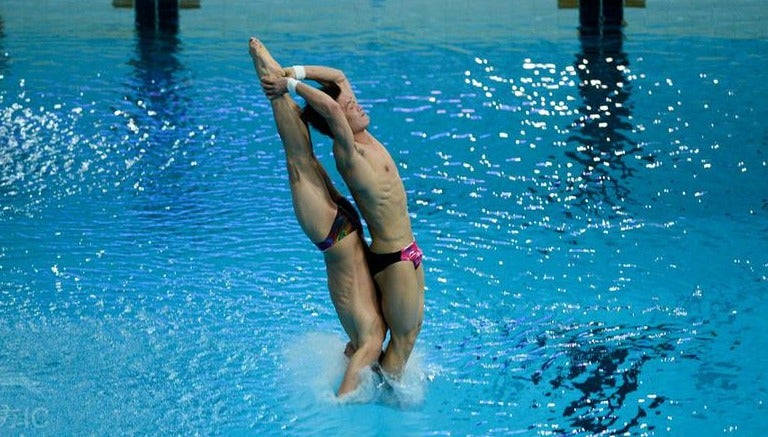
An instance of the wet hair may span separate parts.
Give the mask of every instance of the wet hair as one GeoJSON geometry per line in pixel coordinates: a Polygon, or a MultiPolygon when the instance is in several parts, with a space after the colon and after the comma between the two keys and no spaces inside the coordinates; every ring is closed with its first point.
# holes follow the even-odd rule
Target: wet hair
{"type": "MultiPolygon", "coordinates": [[[[311,106],[307,103],[301,111],[301,119],[306,123],[310,125],[322,134],[331,138],[335,138],[326,119],[311,106]]],[[[320,90],[330,96],[334,101],[337,100],[341,92],[340,87],[335,83],[329,83],[322,86],[320,90]]]]}

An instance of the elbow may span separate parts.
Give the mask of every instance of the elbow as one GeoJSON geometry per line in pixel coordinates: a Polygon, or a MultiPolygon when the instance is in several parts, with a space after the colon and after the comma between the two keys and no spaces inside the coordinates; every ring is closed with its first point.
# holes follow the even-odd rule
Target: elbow
{"type": "Polygon", "coordinates": [[[311,96],[301,95],[306,99],[307,99],[310,106],[321,116],[326,119],[329,119],[342,111],[340,105],[328,95],[320,93],[312,98],[311,96]]]}
{"type": "Polygon", "coordinates": [[[317,108],[318,112],[319,112],[328,120],[343,118],[345,117],[344,113],[339,103],[332,99],[329,98],[324,100],[320,108],[317,108]]]}

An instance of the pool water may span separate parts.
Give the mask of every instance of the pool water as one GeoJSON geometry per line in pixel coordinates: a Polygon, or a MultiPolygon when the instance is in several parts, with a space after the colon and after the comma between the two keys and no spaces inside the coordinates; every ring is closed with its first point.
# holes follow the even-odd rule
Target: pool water
{"type": "MultiPolygon", "coordinates": [[[[766,127],[768,47],[759,2],[705,3],[713,18],[696,26],[703,13],[661,1],[645,10],[627,10],[626,39],[598,41],[577,38],[577,13],[540,2],[491,1],[474,7],[461,2],[321,2],[289,8],[269,2],[204,0],[201,10],[183,10],[178,35],[136,33],[131,10],[114,9],[107,0],[36,2],[4,0],[0,10],[0,434],[451,435],[758,435],[766,429],[768,335],[762,312],[768,302],[768,131],[766,127]],[[403,384],[386,391],[367,378],[355,404],[339,404],[332,396],[343,370],[344,336],[329,300],[321,257],[300,231],[292,210],[280,142],[247,53],[247,37],[260,36],[280,63],[330,64],[346,71],[372,119],[372,132],[391,150],[406,185],[414,230],[424,251],[427,280],[425,324],[403,384]]],[[[314,134],[316,152],[340,188],[328,140],[314,134]]]]}

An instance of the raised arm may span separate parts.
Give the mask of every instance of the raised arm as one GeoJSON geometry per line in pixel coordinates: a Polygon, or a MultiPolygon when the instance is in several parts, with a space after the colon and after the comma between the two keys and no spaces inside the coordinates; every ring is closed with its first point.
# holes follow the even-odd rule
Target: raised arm
{"type": "Polygon", "coordinates": [[[352,160],[357,154],[357,150],[352,129],[340,104],[323,91],[290,77],[266,77],[262,79],[262,86],[268,98],[273,99],[287,92],[298,94],[326,120],[336,143],[340,146],[345,156],[342,160],[350,165],[352,160]]]}
{"type": "Polygon", "coordinates": [[[354,150],[354,135],[344,112],[338,102],[322,91],[314,87],[301,82],[297,82],[295,88],[295,92],[299,95],[322,116],[325,118],[333,135],[335,140],[342,146],[349,151],[354,150]]]}
{"type": "Polygon", "coordinates": [[[284,69],[286,76],[300,80],[304,79],[313,80],[322,84],[333,83],[337,84],[340,88],[344,89],[345,88],[351,91],[351,87],[347,78],[342,70],[324,66],[309,65],[305,66],[298,65],[290,67],[284,69]]]}

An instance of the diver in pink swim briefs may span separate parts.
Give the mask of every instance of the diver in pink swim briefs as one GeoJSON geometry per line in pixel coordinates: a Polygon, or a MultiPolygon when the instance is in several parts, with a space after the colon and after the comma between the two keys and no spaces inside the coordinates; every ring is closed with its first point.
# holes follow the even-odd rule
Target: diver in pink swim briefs
{"type": "MultiPolygon", "coordinates": [[[[354,390],[360,384],[360,372],[366,367],[377,365],[386,331],[375,286],[369,271],[366,259],[368,248],[363,236],[362,224],[352,204],[335,189],[323,167],[314,155],[307,125],[300,119],[300,110],[289,94],[271,97],[270,102],[285,154],[294,209],[297,219],[305,234],[322,252],[325,263],[330,295],[340,321],[349,337],[353,352],[348,354],[349,361],[337,394],[341,396],[354,390]]],[[[252,37],[248,46],[258,75],[263,81],[270,77],[282,76],[284,72],[261,43],[252,37]]]]}
{"type": "Polygon", "coordinates": [[[385,320],[390,330],[390,340],[380,361],[382,370],[389,376],[397,378],[401,376],[413,349],[423,321],[425,281],[421,250],[416,245],[407,208],[406,192],[395,162],[389,152],[368,130],[370,119],[358,103],[349,81],[342,71],[328,67],[299,65],[285,69],[286,77],[267,77],[262,80],[262,85],[269,97],[277,97],[291,91],[306,99],[307,105],[302,112],[302,118],[322,133],[334,139],[333,150],[337,168],[351,192],[369,229],[372,241],[368,258],[371,271],[381,292],[381,306],[385,320]],[[321,90],[306,84],[303,79],[313,80],[321,84],[321,90]]]}
{"type": "Polygon", "coordinates": [[[413,269],[418,269],[421,263],[423,256],[421,249],[418,246],[415,241],[414,241],[401,250],[396,251],[384,254],[380,254],[371,252],[368,253],[368,262],[371,273],[374,277],[380,272],[384,270],[389,266],[400,261],[410,261],[413,265],[413,269]]]}

